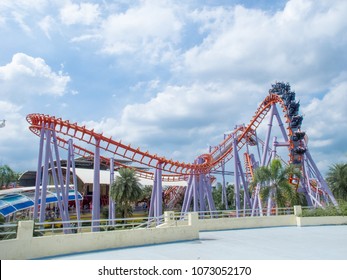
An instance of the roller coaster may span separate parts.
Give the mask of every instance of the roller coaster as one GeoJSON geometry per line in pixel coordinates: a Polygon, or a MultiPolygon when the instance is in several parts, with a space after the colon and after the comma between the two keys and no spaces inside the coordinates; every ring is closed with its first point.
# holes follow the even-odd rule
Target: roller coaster
{"type": "MultiPolygon", "coordinates": [[[[114,177],[114,171],[121,167],[134,168],[139,177],[153,180],[153,187],[149,215],[153,217],[161,215],[162,211],[162,182],[187,181],[187,187],[173,187],[164,191],[170,194],[169,203],[173,203],[178,196],[183,196],[182,212],[195,211],[214,211],[215,207],[212,195],[211,186],[218,176],[222,181],[222,195],[226,208],[228,208],[226,194],[226,177],[230,175],[234,176],[235,207],[236,211],[248,209],[252,209],[252,215],[263,215],[263,206],[260,199],[260,184],[251,192],[249,186],[257,168],[268,165],[275,157],[280,158],[284,164],[293,164],[300,169],[302,176],[298,178],[291,178],[290,182],[297,191],[304,194],[309,206],[320,207],[330,204],[338,205],[315,163],[309,151],[307,134],[301,128],[303,120],[303,116],[299,114],[300,102],[295,99],[296,92],[292,91],[289,83],[277,82],[271,86],[266,97],[259,105],[249,123],[236,126],[233,131],[224,134],[222,141],[217,145],[210,148],[209,152],[199,156],[191,163],[176,161],[131,146],[80,125],[52,116],[41,114],[28,114],[27,119],[30,130],[40,138],[40,144],[36,186],[38,190],[35,199],[37,206],[39,199],[43,204],[44,198],[44,188],[47,183],[49,165],[53,166],[54,158],[57,165],[56,173],[53,177],[57,189],[57,193],[61,193],[60,211],[64,212],[66,200],[64,196],[64,186],[70,182],[70,177],[64,179],[59,165],[60,159],[58,148],[62,148],[68,151],[68,169],[74,170],[74,155],[94,159],[93,214],[93,219],[98,219],[100,214],[100,207],[98,203],[100,195],[100,187],[98,183],[98,169],[101,164],[109,166],[111,175],[111,184],[114,177]],[[130,166],[113,159],[124,159],[136,163],[138,167],[130,166]],[[39,191],[42,184],[43,191],[39,191]],[[241,196],[243,201],[241,206],[241,196]]],[[[271,209],[271,200],[266,208],[271,209]]],[[[33,215],[38,214],[38,205],[33,215]]],[[[66,212],[65,219],[69,218],[66,212]]]]}

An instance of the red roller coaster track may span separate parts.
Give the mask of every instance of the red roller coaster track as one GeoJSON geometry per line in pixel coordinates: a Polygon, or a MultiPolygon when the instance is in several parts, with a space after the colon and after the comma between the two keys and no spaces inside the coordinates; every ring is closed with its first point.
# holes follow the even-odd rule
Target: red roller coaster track
{"type": "MultiPolygon", "coordinates": [[[[30,125],[29,129],[35,134],[40,136],[42,128],[49,129],[53,129],[57,134],[58,146],[67,150],[68,141],[62,137],[73,138],[77,140],[94,146],[98,144],[101,149],[114,155],[140,164],[140,165],[152,168],[157,168],[161,163],[161,169],[169,174],[163,174],[163,181],[174,181],[186,179],[189,174],[206,173],[218,169],[222,163],[230,160],[233,156],[233,147],[232,143],[234,135],[237,135],[237,147],[239,151],[245,144],[250,142],[254,132],[263,121],[273,104],[278,104],[282,107],[287,124],[290,120],[287,114],[286,106],[280,96],[270,93],[259,106],[250,122],[247,126],[238,127],[234,132],[230,134],[217,146],[209,153],[199,156],[203,159],[203,163],[188,163],[176,161],[143,151],[139,148],[134,148],[129,145],[125,145],[121,141],[117,141],[100,133],[88,129],[84,126],[80,126],[76,123],[71,123],[56,117],[42,114],[29,114],[26,119],[30,125]]],[[[91,151],[78,145],[74,144],[74,149],[75,153],[84,157],[91,157],[95,154],[91,151]]],[[[140,176],[150,179],[154,178],[153,172],[137,169],[140,176]]],[[[108,165],[110,160],[105,157],[101,156],[101,162],[108,165]]],[[[292,135],[291,127],[287,126],[288,136],[292,135]]],[[[121,166],[130,167],[119,163],[117,164],[121,166]]]]}

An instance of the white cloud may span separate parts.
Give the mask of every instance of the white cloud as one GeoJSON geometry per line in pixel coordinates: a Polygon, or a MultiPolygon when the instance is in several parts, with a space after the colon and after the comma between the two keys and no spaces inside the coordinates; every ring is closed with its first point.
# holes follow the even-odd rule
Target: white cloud
{"type": "Polygon", "coordinates": [[[47,0],[29,0],[31,1],[25,0],[15,0],[17,1],[9,0],[1,0],[0,5],[0,10],[14,9],[22,11],[29,11],[27,10],[42,12],[47,6],[49,4],[47,0]]]}
{"type": "Polygon", "coordinates": [[[346,108],[347,104],[347,82],[342,82],[337,85],[333,88],[321,99],[314,99],[306,106],[301,110],[304,114],[305,118],[305,125],[308,120],[308,125],[307,130],[312,138],[324,140],[331,137],[334,139],[339,131],[346,132],[347,130],[347,112],[346,108]]]}
{"type": "Polygon", "coordinates": [[[0,129],[0,164],[8,164],[13,169],[17,171],[23,171],[29,167],[27,166],[34,166],[37,161],[33,155],[36,155],[38,149],[36,145],[28,145],[28,143],[32,143],[33,136],[29,131],[25,117],[21,113],[22,107],[10,102],[0,100],[0,119],[6,119],[6,126],[0,129]]]}
{"type": "Polygon", "coordinates": [[[20,115],[20,111],[22,107],[6,101],[0,101],[0,113],[1,111],[0,120],[5,119],[6,121],[6,127],[1,129],[1,133],[6,136],[7,139],[15,140],[16,137],[18,137],[18,131],[22,131],[24,127],[20,128],[21,124],[25,123],[25,118],[24,118],[20,115]]]}
{"type": "Polygon", "coordinates": [[[191,160],[211,144],[218,144],[224,131],[233,129],[236,124],[247,123],[253,115],[258,103],[265,98],[270,84],[277,80],[290,82],[300,100],[305,117],[303,125],[310,138],[310,147],[319,158],[319,164],[326,164],[326,155],[342,153],[346,127],[342,120],[347,118],[343,104],[347,102],[342,93],[346,91],[347,39],[346,1],[302,0],[288,0],[283,10],[278,11],[247,8],[247,1],[238,1],[243,5],[209,5],[172,1],[139,0],[130,3],[125,1],[44,1],[0,1],[0,26],[7,25],[10,31],[12,25],[19,25],[27,34],[21,38],[35,38],[44,33],[50,39],[52,44],[46,44],[44,51],[48,60],[51,53],[64,62],[74,76],[73,90],[66,89],[71,79],[68,75],[52,69],[43,59],[16,53],[9,64],[0,66],[0,95],[4,101],[34,94],[48,95],[38,106],[57,115],[62,111],[81,121],[88,119],[95,121],[84,122],[88,126],[144,149],[155,150],[165,156],[180,157],[191,160]],[[98,116],[78,114],[55,104],[49,97],[62,95],[69,92],[64,98],[64,103],[76,108],[98,104],[102,110],[95,110],[98,116]],[[100,89],[104,96],[96,101],[90,97],[96,92],[94,88],[100,89]],[[83,67],[92,66],[86,71],[73,64],[80,61],[83,67]],[[74,95],[79,92],[80,98],[77,105],[72,103],[78,99],[74,95]],[[107,77],[99,77],[106,73],[98,69],[107,69],[107,77]],[[60,36],[52,36],[52,31],[58,31],[60,36]],[[36,33],[35,27],[40,27],[43,32],[36,33]],[[4,16],[1,11],[5,9],[10,12],[4,16]],[[100,123],[94,120],[103,117],[100,123]],[[84,46],[77,49],[78,43],[84,46]],[[106,83],[98,85],[99,80],[106,83]],[[105,100],[112,100],[109,105],[105,100]]]}
{"type": "Polygon", "coordinates": [[[38,24],[39,26],[45,34],[47,38],[51,39],[50,33],[55,23],[55,21],[53,17],[49,16],[45,16],[38,24]]]}
{"type": "Polygon", "coordinates": [[[53,95],[60,96],[65,93],[67,85],[70,80],[69,76],[61,72],[55,73],[46,63],[42,58],[35,58],[22,53],[16,53],[13,57],[11,62],[4,66],[0,66],[0,84],[2,89],[0,95],[9,97],[12,96],[39,95],[53,95]]]}
{"type": "Polygon", "coordinates": [[[12,12],[12,15],[15,20],[21,28],[25,33],[30,34],[32,30],[31,29],[25,22],[24,19],[24,15],[23,15],[20,13],[16,12],[12,12]]]}
{"type": "Polygon", "coordinates": [[[81,35],[73,38],[71,40],[72,43],[77,43],[87,41],[99,40],[102,39],[102,36],[97,34],[83,34],[85,35],[81,35]]]}
{"type": "Polygon", "coordinates": [[[249,100],[256,99],[259,92],[253,85],[235,82],[231,84],[225,85],[212,83],[203,85],[195,84],[188,86],[168,86],[146,103],[131,104],[125,107],[119,120],[112,118],[105,118],[100,123],[93,121],[85,123],[87,127],[91,127],[110,136],[112,135],[122,139],[124,143],[130,143],[135,146],[139,146],[145,150],[154,151],[162,156],[171,157],[179,154],[182,160],[192,161],[198,154],[208,152],[208,144],[215,145],[222,141],[224,132],[231,129],[237,124],[247,123],[256,109],[256,105],[253,101],[250,106],[249,100]]]}
{"type": "Polygon", "coordinates": [[[312,154],[317,155],[317,161],[319,166],[324,172],[327,171],[329,165],[332,165],[333,163],[346,161],[347,149],[346,145],[347,117],[347,113],[346,109],[347,103],[347,81],[336,84],[322,99],[313,99],[308,105],[303,107],[302,111],[304,115],[303,128],[306,131],[309,138],[309,145],[312,154]]]}
{"type": "Polygon", "coordinates": [[[130,8],[123,13],[112,14],[103,22],[101,31],[103,35],[104,39],[103,51],[106,53],[119,55],[124,54],[140,53],[149,59],[155,60],[160,60],[171,52],[174,47],[180,40],[181,32],[183,24],[178,15],[178,7],[174,5],[171,1],[140,1],[139,5],[130,8]]]}
{"type": "Polygon", "coordinates": [[[86,25],[90,25],[94,23],[98,20],[100,13],[99,6],[98,4],[84,3],[77,4],[67,3],[60,11],[60,18],[63,24],[69,25],[78,24],[86,25]]]}
{"type": "Polygon", "coordinates": [[[203,42],[185,53],[184,63],[178,68],[178,72],[184,70],[194,78],[215,80],[232,78],[239,79],[250,79],[258,82],[268,80],[285,79],[296,84],[296,88],[308,92],[315,92],[324,90],[334,76],[344,69],[347,59],[343,54],[347,46],[346,33],[347,23],[344,19],[347,11],[347,2],[343,1],[328,2],[322,1],[312,1],[292,0],[287,2],[285,9],[274,14],[260,10],[250,9],[239,6],[227,9],[206,9],[194,12],[193,17],[202,27],[201,31],[207,33],[203,42]],[[332,61],[341,61],[336,66],[332,61]]]}

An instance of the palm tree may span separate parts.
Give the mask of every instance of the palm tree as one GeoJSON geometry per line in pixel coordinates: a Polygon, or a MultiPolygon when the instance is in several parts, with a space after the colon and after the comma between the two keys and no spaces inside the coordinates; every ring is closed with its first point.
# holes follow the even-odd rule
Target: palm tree
{"type": "MultiPolygon", "coordinates": [[[[222,203],[222,185],[219,181],[216,186],[213,190],[212,193],[213,199],[215,203],[217,211],[218,210],[227,210],[225,202],[222,203]]],[[[226,196],[229,208],[229,209],[236,208],[232,205],[236,204],[234,202],[234,185],[227,183],[226,190],[226,196]]]]}
{"type": "Polygon", "coordinates": [[[295,189],[291,183],[290,185],[290,178],[294,176],[295,177],[300,178],[301,174],[299,169],[293,165],[288,165],[283,167],[279,159],[274,159],[269,166],[263,166],[254,171],[254,177],[252,183],[251,181],[251,186],[254,187],[259,183],[261,187],[260,194],[262,200],[268,203],[268,216],[273,204],[276,208],[281,207],[291,206],[297,202],[298,198],[295,189]]]}
{"type": "Polygon", "coordinates": [[[119,174],[116,179],[110,188],[110,197],[115,201],[117,210],[121,212],[122,218],[126,218],[131,212],[132,206],[131,208],[132,203],[140,199],[142,195],[142,191],[141,186],[134,170],[129,168],[122,168],[118,170],[119,174]]]}
{"type": "Polygon", "coordinates": [[[0,166],[0,186],[1,188],[3,186],[8,187],[10,183],[15,182],[18,180],[18,174],[11,169],[8,165],[2,165],[4,166],[0,166]]]}
{"type": "Polygon", "coordinates": [[[152,193],[153,186],[149,185],[145,185],[142,189],[142,195],[140,199],[146,204],[146,209],[148,212],[148,210],[150,206],[151,197],[152,193]]]}
{"type": "Polygon", "coordinates": [[[342,164],[340,162],[339,164],[335,164],[329,168],[329,170],[327,174],[327,182],[335,197],[341,199],[346,200],[347,202],[347,163],[342,164]]]}

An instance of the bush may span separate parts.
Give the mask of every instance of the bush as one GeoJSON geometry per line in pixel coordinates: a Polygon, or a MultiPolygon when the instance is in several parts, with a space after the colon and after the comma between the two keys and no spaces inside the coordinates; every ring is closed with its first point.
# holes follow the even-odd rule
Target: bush
{"type": "Polygon", "coordinates": [[[321,208],[311,209],[303,209],[302,216],[305,217],[327,216],[347,216],[347,202],[343,201],[341,201],[337,204],[339,205],[336,207],[332,205],[327,206],[325,209],[321,208]]]}

